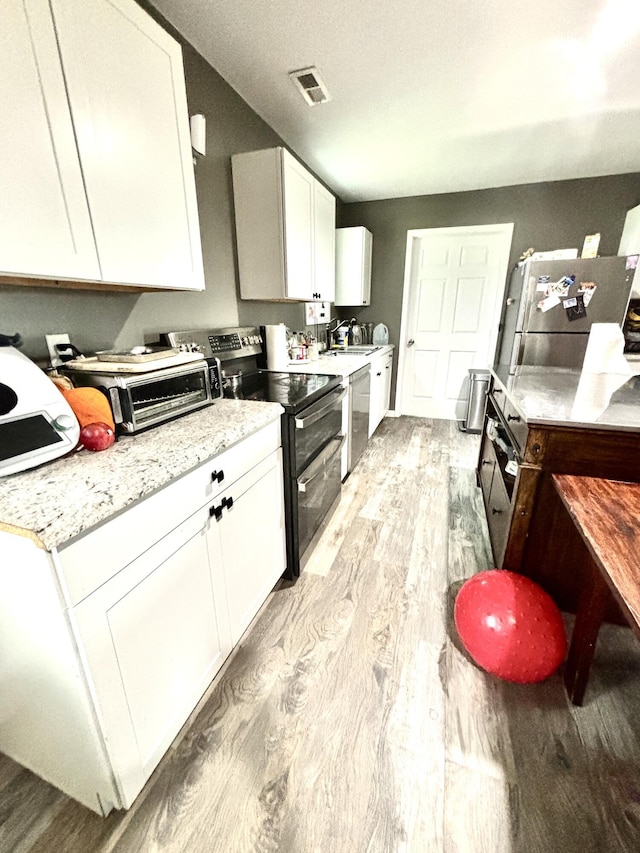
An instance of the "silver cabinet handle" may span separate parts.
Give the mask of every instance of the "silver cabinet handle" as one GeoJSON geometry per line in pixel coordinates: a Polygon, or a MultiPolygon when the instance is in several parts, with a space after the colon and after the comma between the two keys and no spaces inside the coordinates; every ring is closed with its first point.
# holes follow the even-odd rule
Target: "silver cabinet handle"
{"type": "Polygon", "coordinates": [[[414,345],[415,344],[415,340],[414,339],[410,339],[407,344],[408,347],[410,347],[414,345]]]}
{"type": "Polygon", "coordinates": [[[299,478],[297,482],[298,491],[304,493],[311,482],[324,470],[325,464],[328,460],[342,449],[346,438],[342,435],[341,437],[332,439],[327,445],[316,459],[307,467],[304,478],[299,478]]]}

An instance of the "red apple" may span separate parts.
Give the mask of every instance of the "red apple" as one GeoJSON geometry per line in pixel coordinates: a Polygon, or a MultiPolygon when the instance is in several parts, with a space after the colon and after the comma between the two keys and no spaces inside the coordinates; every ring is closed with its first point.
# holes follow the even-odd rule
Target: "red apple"
{"type": "Polygon", "coordinates": [[[87,450],[94,451],[101,451],[106,449],[113,445],[115,441],[115,437],[114,430],[107,424],[100,422],[86,424],[80,431],[80,442],[87,450]]]}

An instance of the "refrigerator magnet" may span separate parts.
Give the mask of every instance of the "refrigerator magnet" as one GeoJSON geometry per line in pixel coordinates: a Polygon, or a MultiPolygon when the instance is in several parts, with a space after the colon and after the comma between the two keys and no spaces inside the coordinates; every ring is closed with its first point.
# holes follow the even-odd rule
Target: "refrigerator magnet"
{"type": "Polygon", "coordinates": [[[546,312],[556,306],[561,304],[561,299],[557,294],[553,293],[538,303],[538,307],[542,312],[546,312]]]}
{"type": "Polygon", "coordinates": [[[585,308],[588,306],[596,290],[597,286],[594,282],[581,282],[579,286],[578,293],[582,295],[583,300],[585,308]]]}
{"type": "Polygon", "coordinates": [[[571,297],[563,300],[563,305],[566,311],[567,318],[570,322],[581,318],[587,315],[586,309],[583,298],[583,294],[579,293],[575,297],[571,297]]]}
{"type": "Polygon", "coordinates": [[[538,277],[537,281],[536,290],[538,292],[542,292],[546,293],[551,280],[549,275],[543,275],[538,277]]]}

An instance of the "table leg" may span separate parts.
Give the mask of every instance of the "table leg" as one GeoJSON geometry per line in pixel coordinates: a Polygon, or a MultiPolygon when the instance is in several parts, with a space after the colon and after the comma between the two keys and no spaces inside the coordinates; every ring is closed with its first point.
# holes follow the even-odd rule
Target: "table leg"
{"type": "Polygon", "coordinates": [[[592,564],[588,581],[580,596],[564,676],[565,685],[569,698],[574,705],[582,705],[600,626],[603,620],[606,609],[611,597],[610,591],[596,566],[592,564]]]}

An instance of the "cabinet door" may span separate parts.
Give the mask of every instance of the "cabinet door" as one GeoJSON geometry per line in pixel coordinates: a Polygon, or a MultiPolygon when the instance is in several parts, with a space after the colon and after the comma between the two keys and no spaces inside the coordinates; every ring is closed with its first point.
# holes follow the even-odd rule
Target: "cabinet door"
{"type": "Polygon", "coordinates": [[[496,466],[486,507],[488,528],[495,565],[501,568],[509,530],[511,515],[511,503],[497,465],[496,466]]]}
{"type": "Polygon", "coordinates": [[[284,516],[281,450],[277,450],[224,493],[223,499],[233,498],[232,508],[224,507],[218,523],[211,523],[210,534],[212,550],[219,547],[219,559],[223,565],[232,644],[236,644],[264,602],[286,567],[284,535],[284,516]]]}
{"type": "Polygon", "coordinates": [[[383,409],[384,377],[383,379],[384,365],[384,358],[378,358],[371,361],[371,380],[370,401],[369,424],[369,437],[371,437],[382,419],[384,413],[383,409]]]}
{"type": "Polygon", "coordinates": [[[313,289],[316,299],[333,302],[335,298],[335,197],[316,180],[314,194],[314,285],[313,289]]]}
{"type": "Polygon", "coordinates": [[[207,531],[210,524],[208,511],[204,509],[186,521],[89,597],[73,611],[87,659],[88,677],[96,696],[97,713],[103,727],[105,740],[125,807],[130,805],[208,686],[230,651],[226,606],[218,600],[217,578],[210,571],[207,531]]]}
{"type": "Polygon", "coordinates": [[[336,295],[335,304],[349,306],[370,305],[371,266],[372,248],[372,235],[365,227],[358,227],[342,228],[336,230],[336,295]]]}
{"type": "Polygon", "coordinates": [[[382,376],[382,418],[389,411],[390,405],[390,398],[392,377],[393,357],[393,353],[390,353],[384,357],[382,376]]]}
{"type": "Polygon", "coordinates": [[[4,107],[0,131],[0,274],[95,279],[100,279],[100,271],[54,32],[47,4],[44,0],[3,0],[0,34],[0,100],[4,107]]]}
{"type": "Polygon", "coordinates": [[[52,0],[52,7],[103,277],[108,282],[200,289],[204,287],[201,251],[181,49],[177,42],[131,0],[52,0]]]}
{"type": "Polygon", "coordinates": [[[286,297],[294,299],[311,300],[314,289],[314,267],[313,250],[314,228],[313,220],[315,179],[288,152],[282,150],[284,239],[286,282],[286,297]]]}
{"type": "Polygon", "coordinates": [[[481,489],[486,510],[488,508],[492,482],[496,465],[496,460],[493,443],[486,433],[483,436],[478,466],[478,483],[481,489]]]}

